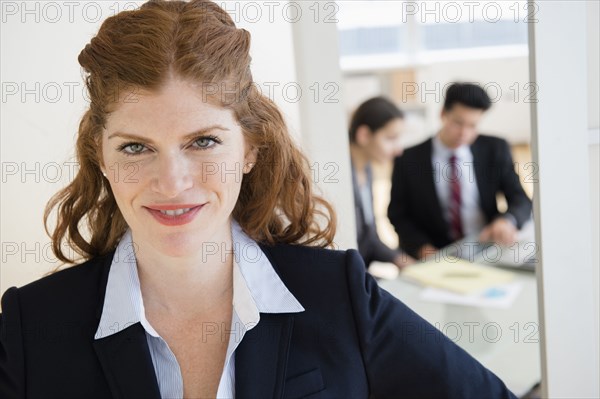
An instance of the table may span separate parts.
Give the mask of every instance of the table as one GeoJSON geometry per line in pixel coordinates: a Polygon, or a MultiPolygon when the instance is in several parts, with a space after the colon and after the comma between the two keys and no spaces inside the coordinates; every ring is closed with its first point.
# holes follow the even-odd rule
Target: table
{"type": "Polygon", "coordinates": [[[541,379],[539,341],[540,337],[537,308],[537,290],[535,274],[528,271],[514,271],[517,280],[523,284],[523,288],[510,309],[496,309],[428,302],[419,299],[419,294],[423,288],[413,283],[403,280],[401,275],[391,280],[379,279],[379,285],[399,299],[464,349],[504,381],[507,386],[518,396],[525,394],[541,379]]]}

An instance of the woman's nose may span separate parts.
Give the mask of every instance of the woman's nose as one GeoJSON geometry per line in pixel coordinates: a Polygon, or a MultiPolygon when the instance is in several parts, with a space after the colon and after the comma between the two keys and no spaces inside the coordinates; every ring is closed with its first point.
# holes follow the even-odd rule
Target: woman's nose
{"type": "Polygon", "coordinates": [[[179,154],[163,155],[158,162],[156,174],[153,179],[153,190],[167,198],[172,198],[176,197],[181,193],[193,187],[193,175],[190,162],[179,154]]]}

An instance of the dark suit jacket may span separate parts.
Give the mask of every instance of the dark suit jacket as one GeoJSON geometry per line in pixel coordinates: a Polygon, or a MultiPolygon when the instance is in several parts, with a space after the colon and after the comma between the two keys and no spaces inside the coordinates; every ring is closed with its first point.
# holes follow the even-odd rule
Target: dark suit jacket
{"type": "MultiPolygon", "coordinates": [[[[354,198],[358,249],[367,267],[372,261],[389,262],[393,262],[394,258],[402,253],[389,247],[379,239],[375,223],[367,223],[365,216],[365,207],[369,205],[363,203],[360,193],[354,165],[352,165],[353,192],[354,198]]],[[[371,205],[373,203],[372,186],[373,179],[371,166],[369,164],[366,169],[367,179],[366,183],[370,189],[371,205]]],[[[371,213],[373,210],[372,205],[371,206],[371,213]]]]}
{"type": "MultiPolygon", "coordinates": [[[[445,218],[436,192],[432,162],[432,138],[422,143],[407,149],[394,162],[390,203],[388,209],[388,216],[399,237],[401,246],[412,256],[416,256],[419,248],[428,243],[440,248],[452,243],[449,225],[445,218]]],[[[480,197],[480,207],[488,223],[500,215],[497,205],[496,196],[500,191],[505,194],[508,206],[507,212],[513,216],[519,229],[531,216],[532,204],[522,187],[515,171],[509,146],[505,140],[491,136],[479,135],[471,146],[473,157],[473,168],[480,197]]]]}
{"type": "MultiPolygon", "coordinates": [[[[362,260],[356,250],[341,251],[282,244],[261,247],[286,285],[306,310],[302,313],[284,314],[261,314],[260,323],[246,334],[235,353],[235,385],[238,398],[365,398],[369,397],[444,398],[515,398],[499,379],[441,333],[384,290],[367,274],[362,260]]],[[[143,326],[139,322],[117,333],[99,340],[93,338],[99,322],[112,257],[111,253],[43,278],[19,288],[10,287],[2,297],[0,348],[0,397],[4,399],[21,398],[159,398],[159,391],[143,326]]]]}

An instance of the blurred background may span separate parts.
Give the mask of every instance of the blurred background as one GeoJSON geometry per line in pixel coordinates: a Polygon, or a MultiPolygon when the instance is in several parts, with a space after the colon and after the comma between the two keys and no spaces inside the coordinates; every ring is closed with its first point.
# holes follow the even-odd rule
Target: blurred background
{"type": "MultiPolygon", "coordinates": [[[[515,168],[529,197],[533,195],[533,179],[526,177],[532,173],[530,145],[531,140],[530,109],[532,84],[529,79],[527,1],[485,2],[469,3],[449,1],[434,2],[428,5],[423,2],[391,1],[339,1],[339,20],[338,24],[340,56],[344,93],[343,102],[348,120],[355,107],[370,97],[384,95],[391,99],[406,113],[404,133],[400,139],[404,147],[420,143],[437,132],[440,127],[440,116],[446,87],[456,81],[477,83],[485,88],[493,103],[480,124],[480,132],[504,138],[512,145],[515,168]]],[[[374,166],[374,204],[380,238],[390,246],[397,246],[397,237],[386,215],[389,200],[391,164],[374,166]]]]}

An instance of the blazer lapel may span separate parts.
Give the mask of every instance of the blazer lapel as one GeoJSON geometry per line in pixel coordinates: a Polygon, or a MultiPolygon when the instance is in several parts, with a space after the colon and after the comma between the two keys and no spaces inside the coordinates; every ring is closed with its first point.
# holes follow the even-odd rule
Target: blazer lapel
{"type": "Polygon", "coordinates": [[[294,315],[284,313],[278,314],[261,313],[259,323],[252,329],[247,332],[235,352],[235,390],[237,398],[279,398],[283,396],[289,348],[292,334],[294,315]]]}
{"type": "Polygon", "coordinates": [[[160,399],[160,394],[146,338],[145,331],[139,322],[119,332],[93,342],[94,348],[97,354],[114,398],[137,398],[160,399]]]}
{"type": "MultiPolygon", "coordinates": [[[[129,327],[109,336],[93,341],[93,345],[114,399],[127,398],[139,398],[160,399],[160,392],[147,342],[145,331],[138,321],[129,327]]],[[[99,290],[101,294],[96,311],[96,315],[99,322],[102,313],[109,272],[115,251],[105,255],[103,273],[99,282],[99,290]]]]}

